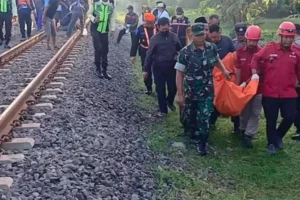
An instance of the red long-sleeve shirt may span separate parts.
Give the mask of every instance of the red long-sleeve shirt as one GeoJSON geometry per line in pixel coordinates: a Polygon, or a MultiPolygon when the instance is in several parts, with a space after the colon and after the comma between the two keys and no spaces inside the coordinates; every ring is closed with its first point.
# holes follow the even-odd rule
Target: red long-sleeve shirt
{"type": "MultiPolygon", "coordinates": [[[[261,49],[262,48],[258,46],[257,48],[253,49],[253,51],[249,51],[246,46],[242,46],[244,47],[239,48],[236,53],[237,57],[236,66],[236,68],[241,70],[241,80],[240,78],[241,83],[238,84],[241,84],[242,82],[246,82],[251,78],[252,74],[251,61],[255,53],[259,52],[261,49]]],[[[257,92],[259,94],[263,93],[262,92],[262,79],[261,80],[260,78],[260,82],[257,92]]],[[[258,75],[262,78],[261,76],[261,74],[258,75]]]]}
{"type": "Polygon", "coordinates": [[[297,98],[297,93],[295,87],[296,78],[300,79],[300,52],[296,48],[292,46],[291,48],[286,50],[281,47],[280,43],[271,42],[253,56],[251,63],[251,68],[262,72],[263,84],[263,90],[262,92],[263,96],[275,98],[297,98]]]}

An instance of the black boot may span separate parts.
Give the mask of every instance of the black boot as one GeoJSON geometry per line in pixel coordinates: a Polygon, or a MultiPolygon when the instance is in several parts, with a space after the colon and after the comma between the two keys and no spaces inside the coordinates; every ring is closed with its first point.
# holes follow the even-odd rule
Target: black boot
{"type": "Polygon", "coordinates": [[[4,45],[3,44],[3,40],[0,40],[0,46],[4,45]]]}
{"type": "Polygon", "coordinates": [[[152,87],[148,87],[147,85],[147,91],[145,91],[146,96],[147,95],[151,95],[152,93],[152,87]]]}
{"type": "Polygon", "coordinates": [[[208,154],[206,150],[206,143],[201,142],[197,144],[197,151],[200,155],[201,156],[206,156],[208,154]]]}
{"type": "Polygon", "coordinates": [[[106,79],[111,80],[112,78],[107,72],[107,67],[103,67],[103,77],[106,79]]]}
{"type": "Polygon", "coordinates": [[[247,135],[243,135],[243,142],[242,143],[245,148],[253,148],[252,137],[247,135]]]}
{"type": "Polygon", "coordinates": [[[96,67],[94,73],[94,74],[100,78],[103,78],[103,74],[102,74],[100,65],[96,65],[96,67]]]}
{"type": "Polygon", "coordinates": [[[238,127],[234,127],[233,134],[237,136],[240,136],[241,134],[241,132],[239,128],[238,127]]]}

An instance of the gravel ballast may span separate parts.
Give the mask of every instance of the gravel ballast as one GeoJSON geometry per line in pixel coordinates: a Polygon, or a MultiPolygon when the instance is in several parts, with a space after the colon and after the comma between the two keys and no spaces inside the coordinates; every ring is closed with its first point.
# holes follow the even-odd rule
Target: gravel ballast
{"type": "MultiPolygon", "coordinates": [[[[43,40],[21,54],[14,59],[10,61],[1,68],[3,70],[8,70],[6,71],[0,71],[0,105],[9,105],[15,98],[26,86],[30,81],[25,78],[34,78],[44,67],[51,59],[57,52],[58,50],[55,49],[51,50],[47,50],[46,43],[46,39],[43,40]]],[[[64,37],[58,37],[57,42],[59,48],[68,40],[64,37]]],[[[0,115],[5,109],[0,108],[0,115]]],[[[63,33],[62,31],[57,34],[62,35],[63,33]]]]}
{"type": "MultiPolygon", "coordinates": [[[[23,162],[10,165],[0,166],[0,174],[14,178],[11,194],[14,200],[32,200],[39,199],[44,200],[48,199],[55,200],[143,200],[154,199],[154,181],[150,166],[152,158],[142,134],[141,122],[143,118],[136,105],[136,100],[131,88],[133,79],[132,68],[129,62],[129,41],[123,41],[118,45],[111,43],[109,57],[109,73],[113,76],[112,80],[99,79],[90,71],[93,66],[93,47],[90,37],[80,52],[70,75],[63,88],[64,94],[60,94],[54,104],[54,108],[43,118],[37,122],[43,123],[40,131],[26,131],[18,133],[18,136],[33,137],[36,141],[34,148],[24,153],[26,158],[23,162]]],[[[80,39],[82,43],[86,39],[80,39]]]]}
{"type": "MultiPolygon", "coordinates": [[[[21,43],[21,35],[19,27],[19,24],[17,23],[13,23],[12,28],[12,33],[11,40],[9,44],[9,46],[13,47],[21,43]]],[[[4,49],[4,42],[2,46],[0,46],[0,54],[3,53],[9,49],[4,49]]],[[[38,33],[39,33],[36,29],[35,25],[32,30],[32,36],[33,36],[38,33]]],[[[5,36],[6,31],[5,33],[5,24],[2,31],[5,36]]],[[[25,30],[26,32],[26,27],[25,30]]]]}

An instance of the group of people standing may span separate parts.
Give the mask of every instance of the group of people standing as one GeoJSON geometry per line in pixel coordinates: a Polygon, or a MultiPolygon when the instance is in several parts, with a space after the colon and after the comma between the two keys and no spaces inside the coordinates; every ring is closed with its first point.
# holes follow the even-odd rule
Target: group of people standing
{"type": "MultiPolygon", "coordinates": [[[[254,136],[258,132],[260,116],[263,108],[266,120],[267,150],[271,155],[283,148],[283,138],[294,122],[297,132],[293,139],[300,140],[300,113],[299,84],[296,84],[300,78],[300,25],[288,21],[281,23],[278,29],[279,42],[271,42],[265,45],[261,40],[261,27],[254,25],[249,26],[245,23],[237,23],[234,27],[236,38],[232,39],[222,34],[220,20],[218,15],[211,15],[208,20],[204,17],[197,18],[192,25],[181,7],[176,8],[176,16],[170,17],[163,2],[157,2],[156,8],[152,11],[145,5],[144,11],[140,17],[134,14],[132,6],[127,7],[129,11],[125,18],[125,23],[131,33],[132,44],[130,52],[131,62],[135,64],[137,52],[139,53],[143,70],[143,75],[146,88],[146,94],[152,94],[152,77],[154,77],[155,89],[157,96],[159,107],[158,117],[166,116],[168,112],[177,110],[174,103],[177,92],[177,100],[180,110],[180,121],[184,127],[184,134],[190,137],[195,143],[200,156],[207,155],[207,143],[210,131],[216,127],[216,121],[221,114],[215,107],[213,102],[215,97],[214,90],[213,72],[217,67],[229,80],[234,72],[236,79],[236,84],[243,88],[250,79],[259,79],[259,84],[256,95],[249,101],[239,116],[230,116],[233,123],[233,133],[241,137],[242,145],[247,148],[252,148],[254,136]],[[228,71],[222,62],[230,53],[235,55],[235,71],[228,71]],[[280,112],[282,120],[277,128],[277,121],[280,112]]],[[[111,79],[107,72],[108,35],[113,36],[115,31],[115,14],[112,4],[107,0],[101,0],[92,4],[89,10],[89,17],[92,22],[91,29],[95,51],[95,74],[101,78],[111,79]]],[[[117,43],[121,38],[125,30],[121,30],[117,43]]]]}
{"type": "Polygon", "coordinates": [[[63,20],[68,13],[72,15],[71,19],[68,24],[67,36],[71,36],[72,31],[74,30],[75,23],[79,18],[81,23],[81,27],[83,28],[83,19],[85,8],[88,4],[87,2],[80,2],[80,0],[14,0],[0,0],[0,45],[4,44],[4,48],[11,48],[9,45],[11,39],[12,23],[18,19],[20,29],[21,37],[21,41],[24,41],[32,36],[32,17],[34,15],[38,31],[42,31],[44,24],[44,28],[47,35],[47,46],[50,50],[50,37],[53,41],[54,47],[56,47],[56,42],[55,40],[58,22],[63,20]],[[5,36],[2,30],[5,23],[5,36]]]}

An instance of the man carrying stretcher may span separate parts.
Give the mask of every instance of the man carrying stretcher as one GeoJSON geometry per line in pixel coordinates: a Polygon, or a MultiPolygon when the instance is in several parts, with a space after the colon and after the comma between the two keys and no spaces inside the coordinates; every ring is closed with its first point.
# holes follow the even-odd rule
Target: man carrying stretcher
{"type": "Polygon", "coordinates": [[[209,134],[210,125],[209,120],[214,108],[213,105],[214,94],[213,75],[213,69],[215,65],[222,71],[226,78],[230,78],[229,72],[225,68],[218,54],[216,45],[205,41],[206,37],[205,32],[205,24],[201,23],[193,24],[191,28],[192,34],[192,42],[181,50],[179,53],[178,60],[175,66],[177,71],[176,78],[176,82],[178,97],[178,104],[182,109],[184,106],[181,123],[184,125],[185,133],[197,140],[197,150],[201,156],[207,155],[206,146],[209,134]]]}
{"type": "MultiPolygon", "coordinates": [[[[248,27],[245,34],[246,40],[246,45],[238,49],[236,53],[237,60],[236,61],[236,84],[239,85],[243,84],[244,86],[249,81],[252,75],[252,72],[250,63],[252,59],[253,55],[261,50],[261,47],[257,45],[261,37],[261,29],[257,26],[253,25],[248,27]]],[[[262,96],[261,92],[262,88],[260,84],[259,86],[257,92],[257,93],[248,103],[243,110],[240,116],[240,129],[243,139],[243,146],[248,148],[252,148],[252,142],[253,138],[258,131],[259,125],[259,121],[262,108],[262,96]]]]}
{"type": "Polygon", "coordinates": [[[270,154],[275,154],[277,150],[283,148],[283,138],[294,122],[297,100],[297,93],[295,87],[296,78],[300,79],[300,56],[296,47],[292,46],[296,32],[296,26],[291,22],[286,21],[280,24],[278,31],[280,42],[269,42],[266,46],[253,56],[251,63],[251,66],[254,74],[260,71],[262,72],[263,79],[262,99],[262,103],[266,119],[266,128],[268,143],[268,147],[267,149],[270,154]],[[279,110],[282,118],[281,124],[277,127],[277,122],[279,110]]]}

